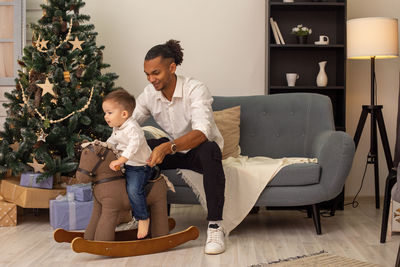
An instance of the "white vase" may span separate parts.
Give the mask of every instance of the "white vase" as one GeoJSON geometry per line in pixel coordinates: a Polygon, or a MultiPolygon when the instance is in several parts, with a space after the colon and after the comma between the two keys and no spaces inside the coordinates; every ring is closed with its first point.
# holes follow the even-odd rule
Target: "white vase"
{"type": "Polygon", "coordinates": [[[319,87],[323,87],[327,86],[328,82],[328,78],[326,73],[325,71],[325,67],[327,63],[327,61],[321,61],[323,62],[319,62],[319,65],[320,69],[316,79],[317,86],[319,87]]]}

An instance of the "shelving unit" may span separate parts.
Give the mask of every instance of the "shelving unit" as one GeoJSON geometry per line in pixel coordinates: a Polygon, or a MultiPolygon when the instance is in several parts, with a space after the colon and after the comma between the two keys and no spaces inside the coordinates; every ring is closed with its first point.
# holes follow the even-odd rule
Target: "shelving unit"
{"type": "Polygon", "coordinates": [[[346,60],[346,0],[328,0],[317,2],[310,0],[294,0],[294,3],[285,3],[281,0],[268,0],[268,11],[269,17],[265,19],[267,21],[269,41],[268,46],[268,94],[300,92],[310,92],[317,93],[329,96],[332,101],[336,128],[345,131],[345,102],[346,90],[345,86],[346,60]],[[312,29],[312,34],[308,36],[308,44],[297,44],[295,35],[291,34],[291,29],[300,24],[312,29]],[[317,87],[316,80],[319,70],[318,61],[328,61],[325,69],[328,76],[328,85],[325,87],[317,87]],[[271,28],[269,18],[271,17],[276,21],[286,44],[276,44],[271,28]],[[300,77],[297,81],[295,87],[287,87],[286,73],[298,73],[300,77]],[[319,35],[327,35],[329,38],[329,45],[315,45],[314,41],[318,41],[319,35]]]}

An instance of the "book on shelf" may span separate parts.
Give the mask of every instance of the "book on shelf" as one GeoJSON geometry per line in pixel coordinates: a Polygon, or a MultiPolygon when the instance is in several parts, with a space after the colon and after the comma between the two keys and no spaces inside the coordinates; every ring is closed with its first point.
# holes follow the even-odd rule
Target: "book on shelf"
{"type": "Polygon", "coordinates": [[[285,42],[282,35],[280,30],[276,21],[274,21],[275,27],[278,34],[278,36],[280,40],[281,45],[282,44],[285,44],[285,42]]]}
{"type": "Polygon", "coordinates": [[[277,44],[281,44],[280,40],[278,35],[276,26],[272,17],[270,17],[270,23],[273,34],[275,39],[275,43],[277,44]]]}

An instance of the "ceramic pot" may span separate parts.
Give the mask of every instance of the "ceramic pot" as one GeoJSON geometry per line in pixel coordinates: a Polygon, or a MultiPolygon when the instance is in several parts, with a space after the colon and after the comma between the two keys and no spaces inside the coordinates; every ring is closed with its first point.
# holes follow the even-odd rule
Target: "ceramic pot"
{"type": "Polygon", "coordinates": [[[321,61],[323,62],[319,62],[319,65],[320,69],[316,79],[317,86],[319,87],[323,87],[327,86],[328,82],[328,78],[325,69],[327,62],[328,61],[321,61]]]}
{"type": "Polygon", "coordinates": [[[299,44],[307,44],[307,39],[308,35],[303,35],[301,36],[296,36],[297,42],[299,44]]]}

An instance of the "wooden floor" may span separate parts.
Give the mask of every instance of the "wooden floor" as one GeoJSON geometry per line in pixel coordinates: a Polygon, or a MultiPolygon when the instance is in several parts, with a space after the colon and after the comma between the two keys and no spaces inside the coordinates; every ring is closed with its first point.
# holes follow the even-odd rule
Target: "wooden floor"
{"type": "Polygon", "coordinates": [[[257,214],[249,215],[230,235],[226,240],[227,248],[226,252],[220,255],[205,255],[203,251],[206,235],[206,215],[200,206],[177,205],[172,207],[171,214],[177,222],[177,226],[174,231],[183,229],[190,225],[197,225],[200,230],[200,237],[168,252],[143,256],[124,258],[109,258],[86,254],[77,254],[72,251],[69,244],[63,244],[55,243],[52,238],[53,230],[49,224],[48,212],[42,212],[37,216],[31,213],[18,217],[18,227],[0,227],[0,266],[50,266],[54,267],[69,266],[170,266],[246,266],[290,257],[323,251],[384,266],[394,266],[400,239],[400,234],[393,235],[390,241],[384,244],[379,243],[381,216],[381,210],[375,210],[373,199],[362,199],[358,208],[346,207],[344,211],[338,211],[334,217],[323,217],[321,221],[323,235],[317,236],[311,219],[307,218],[306,213],[299,211],[290,211],[262,210],[257,214]]]}

